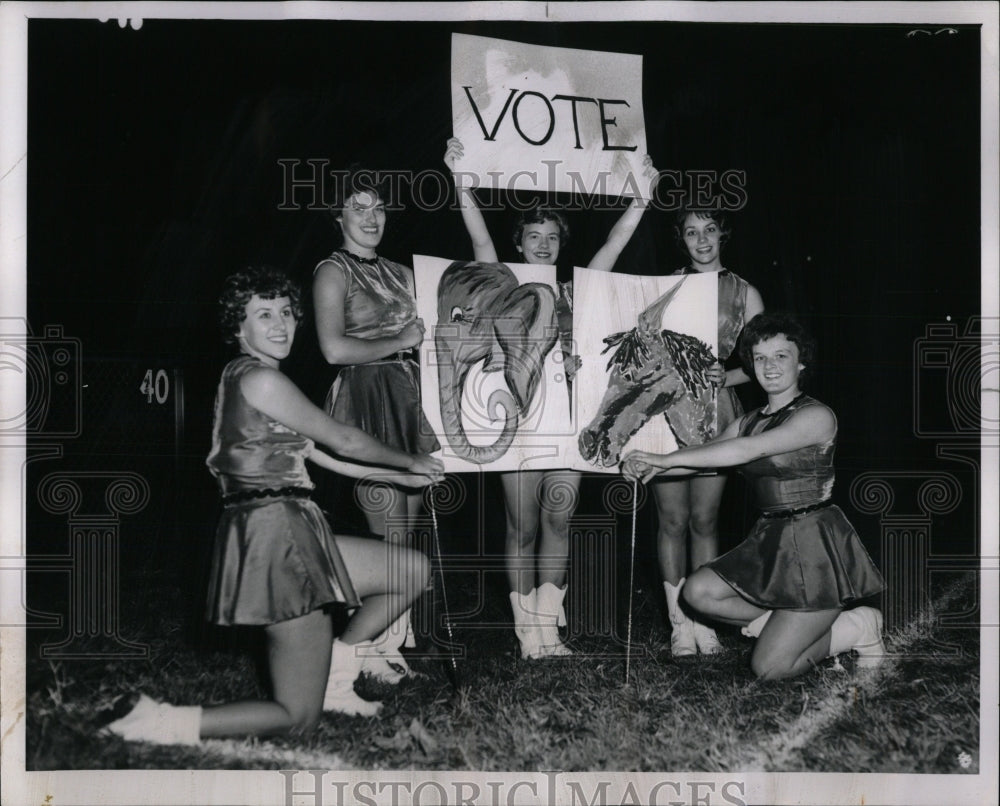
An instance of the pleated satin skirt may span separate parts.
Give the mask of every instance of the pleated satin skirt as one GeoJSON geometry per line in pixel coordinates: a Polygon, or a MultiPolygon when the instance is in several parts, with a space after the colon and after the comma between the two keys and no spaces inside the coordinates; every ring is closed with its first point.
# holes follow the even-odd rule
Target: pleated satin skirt
{"type": "Polygon", "coordinates": [[[218,625],[267,625],[302,616],[329,603],[340,602],[350,607],[359,607],[360,603],[328,522],[317,504],[306,498],[283,497],[259,499],[227,506],[221,516],[216,535],[208,593],[207,620],[218,625]]]}
{"type": "Polygon", "coordinates": [[[811,611],[841,608],[855,601],[881,592],[886,587],[883,578],[868,554],[851,524],[838,507],[830,506],[812,512],[780,518],[759,518],[746,540],[730,551],[707,564],[745,599],[763,608],[811,611]]]}
{"type": "Polygon", "coordinates": [[[431,453],[439,449],[440,445],[423,411],[420,401],[418,367],[408,359],[342,367],[327,397],[325,408],[328,414],[340,422],[357,427],[387,445],[409,453],[431,453]]]}

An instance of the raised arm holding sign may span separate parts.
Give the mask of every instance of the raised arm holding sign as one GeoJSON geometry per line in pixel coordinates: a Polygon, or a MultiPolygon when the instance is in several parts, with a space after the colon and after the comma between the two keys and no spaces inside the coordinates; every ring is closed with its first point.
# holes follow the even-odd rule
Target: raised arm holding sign
{"type": "MultiPolygon", "coordinates": [[[[569,519],[576,504],[581,477],[580,471],[523,469],[501,474],[507,516],[505,558],[511,605],[522,656],[528,659],[570,655],[558,632],[558,627],[565,624],[564,604],[569,548],[569,519]]],[[[563,217],[555,210],[538,208],[522,213],[513,233],[514,247],[528,265],[554,265],[570,232],[563,217]]],[[[469,273],[498,263],[497,252],[471,189],[456,187],[463,217],[473,245],[476,264],[460,270],[469,273]]],[[[613,228],[605,245],[595,255],[589,267],[600,271],[610,271],[638,224],[647,205],[644,199],[636,196],[613,228]]],[[[559,285],[559,300],[554,304],[557,315],[552,323],[559,332],[563,369],[570,378],[579,366],[579,357],[572,354],[572,289],[570,283],[559,285]]],[[[459,138],[450,139],[444,160],[453,171],[465,152],[459,138]]],[[[642,162],[642,177],[649,196],[657,175],[647,154],[642,162]]]]}

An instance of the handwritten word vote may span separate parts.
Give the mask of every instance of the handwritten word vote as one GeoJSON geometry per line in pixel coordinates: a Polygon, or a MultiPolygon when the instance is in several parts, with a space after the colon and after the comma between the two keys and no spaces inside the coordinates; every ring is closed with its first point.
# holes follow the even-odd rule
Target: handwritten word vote
{"type": "MultiPolygon", "coordinates": [[[[630,106],[626,100],[614,100],[558,94],[553,95],[550,99],[541,93],[536,91],[511,88],[501,111],[489,130],[470,91],[472,87],[462,85],[486,141],[494,141],[504,119],[509,111],[515,129],[525,142],[538,146],[548,143],[554,132],[556,121],[556,108],[552,102],[569,102],[575,136],[575,149],[582,149],[580,134],[580,115],[577,104],[592,104],[596,107],[605,151],[635,151],[638,145],[614,145],[609,142],[609,126],[617,126],[617,118],[608,116],[607,107],[614,105],[630,106]],[[534,139],[525,133],[521,125],[519,109],[526,98],[538,99],[543,105],[548,117],[548,127],[544,135],[539,139],[534,139]]],[[[533,112],[541,110],[537,102],[532,102],[533,112]]]]}

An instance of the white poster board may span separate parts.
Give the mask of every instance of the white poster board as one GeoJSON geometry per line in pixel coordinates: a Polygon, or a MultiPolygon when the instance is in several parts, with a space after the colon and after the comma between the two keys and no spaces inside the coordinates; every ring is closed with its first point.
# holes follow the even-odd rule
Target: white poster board
{"type": "Polygon", "coordinates": [[[575,423],[556,322],[556,306],[560,295],[554,266],[471,262],[416,255],[413,259],[417,296],[417,310],[427,329],[421,352],[422,407],[442,447],[441,455],[447,472],[500,471],[566,467],[565,452],[575,439],[575,423]]]}
{"type": "Polygon", "coordinates": [[[715,360],[717,333],[717,278],[716,274],[648,277],[575,269],[572,338],[559,332],[556,309],[567,292],[555,282],[555,267],[523,264],[480,263],[414,255],[418,313],[428,330],[421,348],[421,404],[440,444],[447,472],[574,468],[616,474],[621,453],[634,448],[660,452],[675,450],[679,442],[700,443],[715,427],[715,391],[704,379],[704,368],[715,360]],[[571,379],[566,378],[564,350],[580,357],[581,367],[571,379]],[[644,311],[646,328],[638,326],[644,311]]]}
{"type": "Polygon", "coordinates": [[[455,179],[463,186],[578,193],[629,197],[648,195],[648,188],[640,188],[641,162],[647,151],[642,99],[642,56],[531,45],[494,38],[452,34],[452,111],[454,135],[462,141],[465,155],[456,162],[455,179]]]}
{"type": "Polygon", "coordinates": [[[621,456],[633,448],[665,454],[676,449],[679,440],[700,445],[708,428],[714,431],[716,421],[715,390],[705,382],[703,369],[717,356],[717,315],[718,279],[715,273],[674,276],[639,276],[595,271],[577,267],[574,274],[575,320],[574,339],[583,363],[573,381],[578,391],[579,434],[573,466],[582,470],[617,472],[621,456]]]}

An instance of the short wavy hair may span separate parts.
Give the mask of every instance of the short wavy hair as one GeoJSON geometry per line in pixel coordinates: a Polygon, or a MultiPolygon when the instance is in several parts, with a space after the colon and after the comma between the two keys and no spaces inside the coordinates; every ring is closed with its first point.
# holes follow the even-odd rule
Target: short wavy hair
{"type": "Polygon", "coordinates": [[[283,271],[267,266],[251,266],[226,278],[222,292],[219,298],[219,324],[223,339],[227,343],[235,343],[237,339],[237,331],[246,317],[246,306],[254,295],[268,300],[283,297],[289,298],[296,321],[302,321],[301,287],[283,271]]]}
{"type": "Polygon", "coordinates": [[[523,210],[515,223],[512,235],[514,246],[520,248],[525,227],[532,224],[542,224],[548,221],[555,221],[558,227],[560,240],[560,249],[564,249],[568,242],[570,233],[568,224],[564,216],[558,211],[552,208],[542,207],[536,207],[529,210],[523,210]]]}
{"type": "Polygon", "coordinates": [[[812,375],[817,349],[815,340],[797,320],[789,314],[780,312],[771,313],[763,312],[752,318],[745,326],[740,337],[739,356],[745,371],[751,378],[755,378],[752,349],[763,341],[782,335],[797,346],[799,353],[799,361],[804,368],[799,375],[799,386],[803,387],[812,375]]]}
{"type": "Polygon", "coordinates": [[[373,170],[353,162],[345,171],[336,171],[332,173],[332,180],[331,191],[332,200],[329,211],[336,224],[340,226],[337,218],[341,216],[344,207],[349,199],[357,193],[365,192],[373,194],[389,207],[392,201],[390,197],[392,186],[390,179],[373,170]]]}
{"type": "Polygon", "coordinates": [[[687,217],[692,214],[699,218],[706,220],[713,220],[718,225],[720,232],[720,246],[724,245],[729,239],[732,233],[732,227],[728,212],[719,208],[698,208],[685,203],[676,211],[674,225],[674,233],[675,241],[679,249],[688,255],[688,251],[684,239],[684,228],[687,217]]]}

